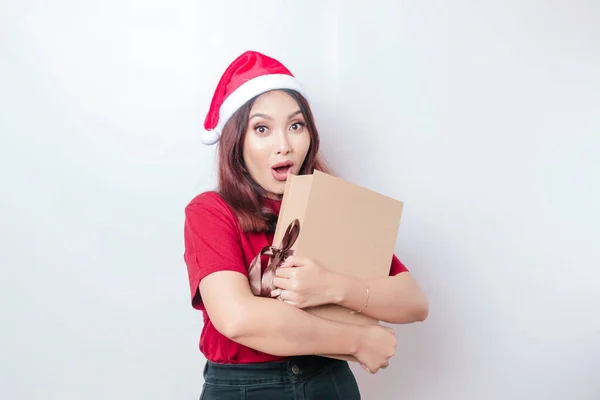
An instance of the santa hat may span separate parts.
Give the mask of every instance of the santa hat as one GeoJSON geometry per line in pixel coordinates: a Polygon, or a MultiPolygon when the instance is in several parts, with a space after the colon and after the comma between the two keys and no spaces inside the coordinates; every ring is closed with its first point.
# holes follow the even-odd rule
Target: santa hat
{"type": "Polygon", "coordinates": [[[205,130],[200,137],[203,144],[212,145],[219,141],[223,127],[236,111],[250,99],[265,92],[276,89],[292,89],[307,97],[304,88],[287,68],[277,60],[255,51],[246,51],[231,63],[222,76],[215,91],[210,107],[205,119],[204,126],[205,130]]]}

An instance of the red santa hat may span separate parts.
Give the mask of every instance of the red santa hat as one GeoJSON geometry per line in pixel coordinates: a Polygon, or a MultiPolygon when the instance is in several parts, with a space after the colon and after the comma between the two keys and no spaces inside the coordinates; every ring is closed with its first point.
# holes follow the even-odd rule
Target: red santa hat
{"type": "Polygon", "coordinates": [[[265,92],[276,89],[291,89],[297,91],[306,97],[305,91],[301,84],[287,68],[277,60],[255,51],[246,51],[231,63],[222,76],[214,93],[210,108],[206,116],[204,124],[205,131],[201,134],[201,142],[207,145],[213,145],[219,141],[223,127],[236,111],[250,99],[265,92]]]}

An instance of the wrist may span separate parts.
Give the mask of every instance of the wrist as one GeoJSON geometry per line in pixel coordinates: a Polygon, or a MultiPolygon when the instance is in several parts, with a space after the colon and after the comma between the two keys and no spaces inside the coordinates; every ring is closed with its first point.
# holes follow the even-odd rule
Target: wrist
{"type": "Polygon", "coordinates": [[[346,330],[346,334],[349,330],[351,334],[347,336],[350,338],[349,345],[348,354],[354,356],[358,354],[362,346],[362,343],[364,339],[364,327],[360,325],[351,325],[351,329],[346,330]]]}
{"type": "Polygon", "coordinates": [[[350,300],[352,291],[354,286],[353,282],[353,278],[338,274],[332,274],[330,288],[331,286],[331,303],[338,305],[345,306],[350,300]]]}
{"type": "Polygon", "coordinates": [[[339,283],[337,291],[336,304],[352,310],[360,310],[365,302],[365,292],[366,288],[365,284],[361,279],[345,276],[340,276],[339,283]]]}

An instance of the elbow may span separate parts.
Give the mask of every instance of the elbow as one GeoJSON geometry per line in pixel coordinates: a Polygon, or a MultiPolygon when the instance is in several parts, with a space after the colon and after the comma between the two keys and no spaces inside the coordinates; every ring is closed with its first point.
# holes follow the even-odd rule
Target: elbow
{"type": "Polygon", "coordinates": [[[411,312],[410,312],[413,322],[424,322],[428,318],[429,314],[429,302],[427,297],[423,291],[419,289],[410,297],[412,298],[411,305],[411,312]]]}
{"type": "Polygon", "coordinates": [[[226,323],[218,325],[220,326],[215,325],[215,328],[224,336],[233,341],[237,341],[240,335],[241,330],[238,323],[234,321],[229,321],[226,323]]]}
{"type": "Polygon", "coordinates": [[[412,307],[412,315],[415,322],[421,322],[425,321],[428,317],[429,313],[429,303],[427,298],[422,292],[419,297],[417,295],[412,307]]]}
{"type": "Polygon", "coordinates": [[[414,305],[413,309],[413,313],[412,311],[414,322],[423,322],[428,318],[429,312],[429,306],[428,301],[424,300],[414,305]]]}
{"type": "Polygon", "coordinates": [[[248,334],[248,326],[244,313],[238,312],[233,312],[228,315],[225,319],[221,321],[217,324],[216,321],[212,321],[216,329],[223,335],[229,339],[233,341],[238,342],[242,338],[248,334]]]}
{"type": "Polygon", "coordinates": [[[400,311],[393,317],[385,321],[394,324],[409,324],[417,322],[421,322],[425,321],[428,317],[429,311],[429,307],[428,303],[425,299],[424,301],[415,301],[410,303],[403,307],[399,308],[400,311]]]}

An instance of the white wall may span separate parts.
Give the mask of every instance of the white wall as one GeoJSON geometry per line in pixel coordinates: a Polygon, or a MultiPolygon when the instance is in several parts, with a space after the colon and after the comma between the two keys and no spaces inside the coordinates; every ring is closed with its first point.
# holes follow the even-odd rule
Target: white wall
{"type": "Polygon", "coordinates": [[[233,58],[249,47],[273,55],[288,64],[310,90],[328,159],[342,177],[404,200],[406,206],[396,251],[424,286],[431,300],[431,318],[422,324],[397,328],[400,349],[390,368],[372,377],[355,368],[366,399],[456,400],[553,399],[591,400],[600,398],[600,282],[600,72],[600,5],[595,1],[394,2],[295,1],[66,1],[3,1],[0,11],[0,222],[0,302],[2,306],[0,396],[6,399],[197,399],[204,360],[196,349],[202,316],[190,308],[182,244],[183,207],[196,194],[214,184],[214,149],[201,146],[199,139],[203,118],[219,75],[233,58]]]}

